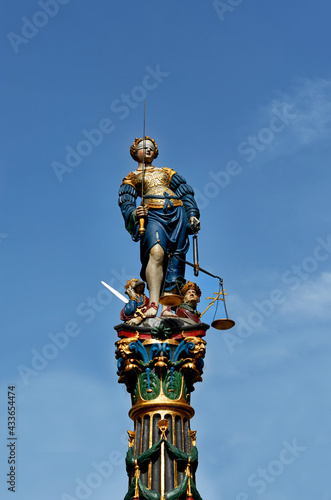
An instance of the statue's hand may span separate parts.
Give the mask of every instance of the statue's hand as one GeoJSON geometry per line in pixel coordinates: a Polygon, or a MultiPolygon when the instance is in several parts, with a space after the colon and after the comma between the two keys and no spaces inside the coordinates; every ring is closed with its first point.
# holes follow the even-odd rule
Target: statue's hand
{"type": "Polygon", "coordinates": [[[191,229],[193,233],[197,233],[200,229],[200,221],[195,217],[191,217],[190,219],[190,223],[191,229]]]}
{"type": "Polygon", "coordinates": [[[141,206],[141,205],[135,209],[135,214],[137,218],[146,217],[148,213],[148,209],[146,205],[141,206]]]}
{"type": "Polygon", "coordinates": [[[139,325],[142,321],[142,319],[137,317],[138,318],[133,318],[127,321],[126,323],[130,325],[139,325]]]}
{"type": "Polygon", "coordinates": [[[136,298],[136,294],[132,288],[131,285],[127,290],[127,294],[131,300],[135,300],[136,298]]]}

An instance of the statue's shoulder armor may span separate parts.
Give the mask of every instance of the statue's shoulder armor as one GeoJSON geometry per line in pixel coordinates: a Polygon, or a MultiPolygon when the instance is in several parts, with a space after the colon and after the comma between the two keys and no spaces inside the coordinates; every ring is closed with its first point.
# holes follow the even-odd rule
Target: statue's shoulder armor
{"type": "Polygon", "coordinates": [[[135,190],[136,188],[137,181],[137,177],[135,173],[135,172],[131,172],[123,179],[122,184],[123,186],[123,184],[127,185],[131,185],[135,190]]]}
{"type": "Polygon", "coordinates": [[[165,172],[169,177],[169,181],[171,181],[172,177],[177,173],[176,171],[170,168],[164,167],[162,167],[161,170],[165,172]]]}

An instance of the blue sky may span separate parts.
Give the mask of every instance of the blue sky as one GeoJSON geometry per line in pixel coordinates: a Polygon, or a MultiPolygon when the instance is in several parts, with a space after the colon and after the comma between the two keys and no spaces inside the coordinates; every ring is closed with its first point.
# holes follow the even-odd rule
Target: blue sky
{"type": "MultiPolygon", "coordinates": [[[[134,428],[127,414],[130,407],[129,396],[117,382],[114,344],[121,303],[101,288],[103,279],[122,292],[126,280],[139,275],[139,250],[125,230],[117,204],[117,191],[123,177],[135,167],[128,150],[134,138],[142,135],[144,96],[147,100],[146,132],[158,142],[160,154],[154,165],[171,167],[181,173],[195,189],[201,210],[200,265],[224,277],[229,315],[238,323],[229,335],[209,329],[204,382],[197,385],[191,402],[197,412],[190,425],[196,430],[200,461],[196,482],[203,498],[217,500],[331,500],[329,475],[331,415],[330,388],[331,211],[330,196],[331,75],[329,58],[331,6],[326,0],[259,1],[227,0],[223,2],[135,1],[19,0],[2,4],[1,29],[2,92],[0,189],[1,323],[0,498],[12,498],[4,478],[8,471],[6,386],[15,384],[17,396],[17,500],[63,500],[125,498],[127,479],[123,462],[127,447],[126,430],[134,428]],[[62,339],[61,347],[54,347],[54,338],[62,339]],[[97,470],[106,463],[102,480],[97,470]]],[[[203,292],[200,311],[207,306],[206,298],[218,289],[216,280],[200,275],[198,283],[203,292]]],[[[209,310],[204,321],[211,323],[214,311],[209,310]]]]}

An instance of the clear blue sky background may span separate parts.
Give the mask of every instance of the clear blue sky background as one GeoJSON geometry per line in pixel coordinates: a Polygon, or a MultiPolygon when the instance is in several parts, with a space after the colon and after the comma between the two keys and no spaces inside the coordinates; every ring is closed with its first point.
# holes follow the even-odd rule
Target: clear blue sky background
{"type": "MultiPolygon", "coordinates": [[[[155,138],[161,151],[154,165],[170,167],[180,172],[195,189],[201,209],[200,265],[224,277],[229,314],[238,324],[227,336],[213,329],[209,330],[204,383],[197,386],[191,401],[197,413],[190,424],[197,432],[200,461],[196,483],[204,500],[330,500],[330,367],[331,271],[330,152],[331,113],[330,26],[331,6],[327,0],[224,1],[230,6],[224,13],[210,1],[145,1],[67,0],[42,9],[42,1],[20,0],[1,3],[1,217],[0,228],[1,290],[0,498],[14,498],[7,488],[7,385],[17,385],[17,500],[123,499],[128,487],[123,462],[127,447],[126,430],[134,427],[127,414],[130,407],[129,396],[117,382],[114,344],[121,303],[103,290],[99,280],[106,280],[123,293],[125,280],[140,274],[139,250],[125,230],[117,204],[117,191],[123,177],[135,166],[128,152],[134,137],[142,135],[144,92],[147,97],[147,134],[155,138]],[[67,347],[56,349],[51,336],[72,328],[67,347]],[[104,461],[114,464],[99,485],[95,467],[104,461]],[[103,136],[94,133],[94,146],[83,142],[86,133],[101,126],[108,126],[103,136]],[[66,155],[77,148],[84,156],[76,157],[76,167],[66,165],[66,155]],[[83,491],[81,483],[94,485],[83,491]]],[[[201,276],[198,282],[204,293],[199,310],[206,308],[206,297],[217,291],[217,281],[201,276]]],[[[204,316],[210,324],[214,310],[204,316]]]]}

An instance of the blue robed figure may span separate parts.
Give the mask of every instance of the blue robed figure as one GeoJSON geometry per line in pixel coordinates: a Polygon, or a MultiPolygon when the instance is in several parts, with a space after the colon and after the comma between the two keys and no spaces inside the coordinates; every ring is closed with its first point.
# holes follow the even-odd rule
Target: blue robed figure
{"type": "MultiPolygon", "coordinates": [[[[131,156],[139,163],[138,168],[124,178],[119,191],[119,203],[126,227],[135,242],[140,240],[140,254],[142,266],[141,277],[147,284],[150,294],[148,307],[145,312],[146,317],[156,316],[158,308],[160,292],[163,280],[165,293],[174,293],[184,284],[185,263],[177,257],[184,259],[189,247],[188,235],[192,233],[192,227],[199,228],[199,211],[194,196],[194,191],[186,182],[184,178],[175,171],[169,168],[157,168],[152,166],[152,162],[158,155],[158,148],[154,140],[146,135],[145,139],[136,138],[130,149],[131,156]],[[146,218],[146,224],[144,236],[139,234],[139,220],[142,216],[146,218]],[[142,195],[142,183],[144,195],[144,204],[137,207],[136,198],[142,195]],[[168,263],[168,254],[174,255],[168,263]]],[[[168,307],[164,307],[161,316],[176,316],[168,307]]]]}

